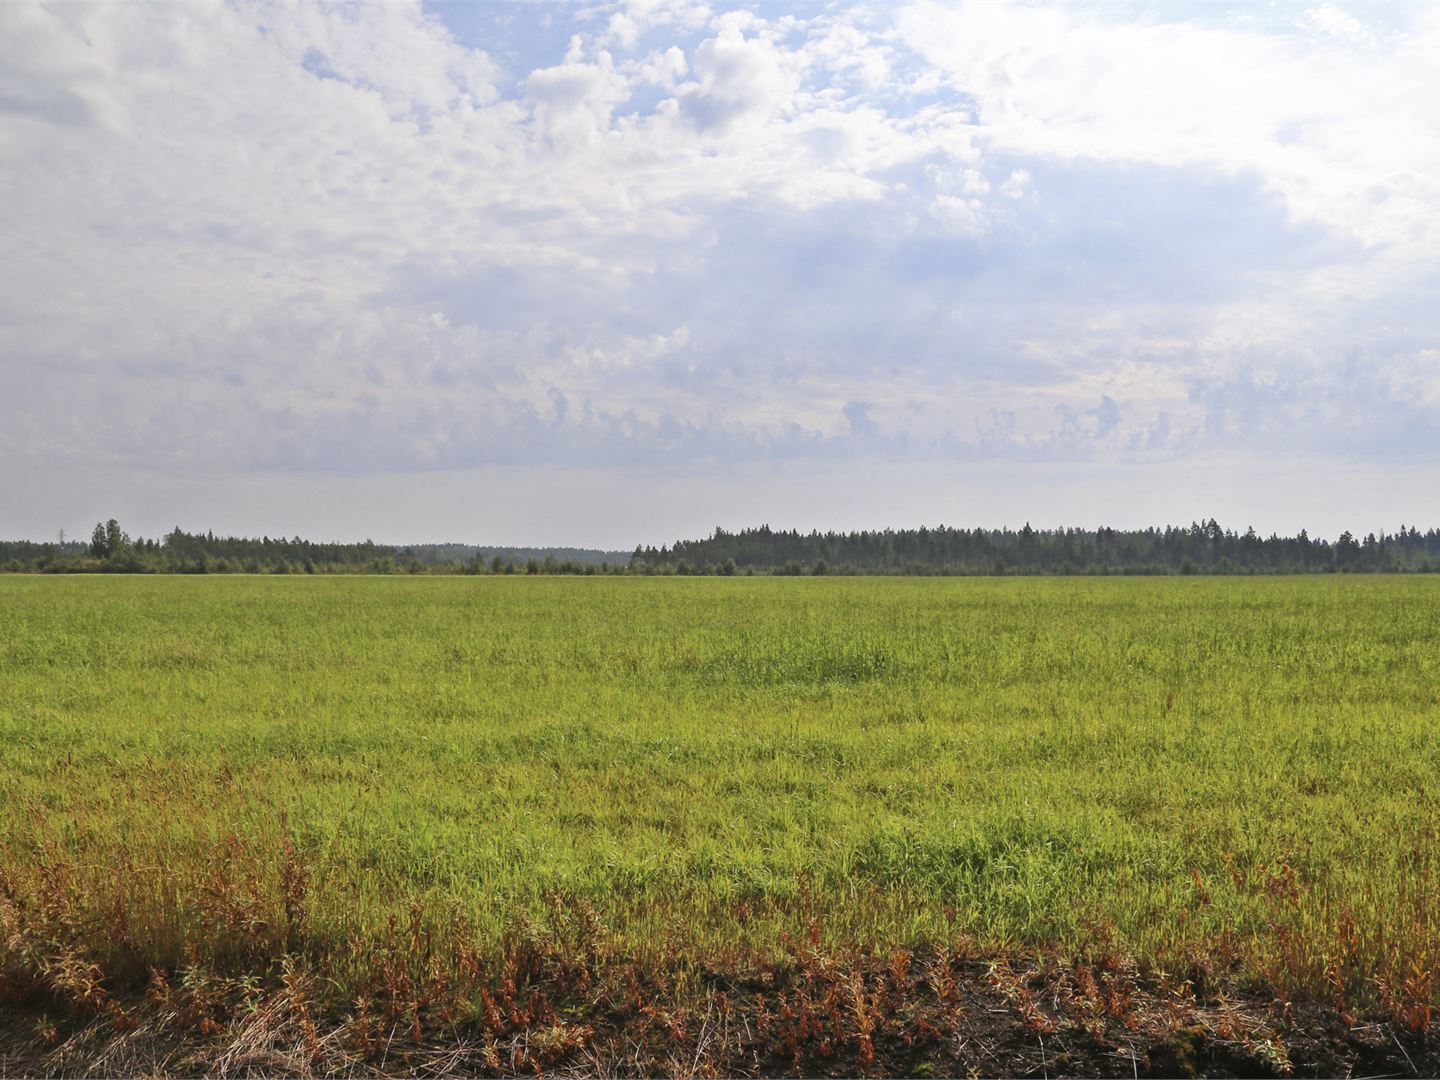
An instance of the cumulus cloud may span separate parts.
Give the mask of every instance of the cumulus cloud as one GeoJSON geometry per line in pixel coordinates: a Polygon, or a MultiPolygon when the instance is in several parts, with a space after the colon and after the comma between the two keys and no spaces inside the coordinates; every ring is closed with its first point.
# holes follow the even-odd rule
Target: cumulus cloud
{"type": "Polygon", "coordinates": [[[1435,206],[1440,200],[1440,137],[1429,104],[1440,92],[1435,13],[1417,8],[1407,29],[1370,33],[1359,19],[1327,4],[1309,11],[1298,26],[1256,27],[1233,21],[1119,20],[1078,9],[999,5],[940,5],[927,2],[909,6],[899,20],[899,36],[932,64],[950,86],[976,100],[985,145],[1014,155],[1204,168],[1228,175],[1252,174],[1282,198],[1290,215],[1342,232],[1368,246],[1395,246],[1412,258],[1434,245],[1435,206]]]}
{"type": "Polygon", "coordinates": [[[1268,25],[1220,11],[1179,21],[1165,11],[952,4],[732,10],[720,4],[637,2],[514,14],[542,61],[508,68],[490,37],[418,5],[52,5],[18,0],[0,7],[0,190],[7,261],[0,269],[0,451],[31,461],[105,461],[125,470],[312,473],[678,462],[700,471],[734,460],[1158,461],[1230,449],[1264,455],[1282,446],[1357,461],[1414,460],[1434,444],[1440,407],[1436,368],[1440,130],[1428,102],[1440,96],[1440,20],[1432,10],[1319,6],[1268,25]]]}
{"type": "Polygon", "coordinates": [[[602,49],[593,63],[580,62],[581,54],[577,38],[565,63],[558,66],[534,70],[526,80],[526,95],[532,106],[533,123],[536,131],[548,148],[563,150],[600,141],[610,127],[615,107],[628,99],[631,91],[628,80],[615,71],[611,55],[602,49]]]}
{"type": "Polygon", "coordinates": [[[803,52],[781,48],[764,36],[746,36],[745,31],[762,22],[745,12],[735,12],[722,19],[715,35],[701,42],[695,52],[694,67],[696,80],[682,87],[680,100],[682,111],[701,133],[723,135],[747,119],[758,125],[792,111],[808,59],[803,52]]]}

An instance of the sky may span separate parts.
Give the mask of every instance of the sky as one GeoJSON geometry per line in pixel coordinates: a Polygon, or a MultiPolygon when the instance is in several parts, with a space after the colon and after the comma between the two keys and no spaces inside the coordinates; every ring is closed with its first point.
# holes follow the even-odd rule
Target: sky
{"type": "Polygon", "coordinates": [[[183,528],[320,538],[630,547],[767,522],[777,527],[1153,525],[1216,517],[1226,526],[1330,535],[1440,523],[1440,4],[1311,4],[699,3],[47,4],[8,0],[0,20],[0,536],[46,539],[115,515],[135,535],[183,528]]]}

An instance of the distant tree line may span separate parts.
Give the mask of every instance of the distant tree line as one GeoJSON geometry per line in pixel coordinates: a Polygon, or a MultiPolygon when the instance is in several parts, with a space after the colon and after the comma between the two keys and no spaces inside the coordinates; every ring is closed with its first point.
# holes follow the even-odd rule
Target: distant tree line
{"type": "Polygon", "coordinates": [[[660,548],[636,547],[630,562],[632,572],[658,574],[890,574],[913,575],[1095,574],[1272,574],[1350,572],[1440,572],[1440,530],[1402,526],[1393,534],[1382,532],[1359,538],[1347,531],[1334,541],[1312,538],[1303,529],[1297,536],[1259,535],[1252,527],[1242,534],[1223,528],[1213,519],[1188,526],[1135,530],[1062,528],[970,529],[945,527],[836,533],[774,530],[767,526],[732,532],[717,528],[711,537],[660,548]]]}
{"type": "Polygon", "coordinates": [[[385,545],[368,540],[357,543],[318,543],[295,537],[225,537],[207,533],[186,533],[178,527],[159,539],[130,538],[115,519],[96,524],[89,544],[59,538],[56,542],[0,541],[0,571],[64,573],[221,573],[502,574],[594,574],[627,572],[625,554],[588,549],[498,548],[457,544],[385,545]]]}
{"type": "Polygon", "coordinates": [[[114,519],[96,525],[88,544],[60,537],[56,542],[0,541],[0,572],[88,573],[531,574],[753,575],[1258,574],[1357,572],[1440,572],[1440,529],[1421,530],[1411,526],[1358,538],[1347,531],[1334,541],[1310,537],[1304,530],[1292,537],[1222,529],[1214,519],[1189,526],[1134,530],[1061,528],[971,529],[945,527],[836,533],[773,530],[768,526],[732,532],[717,528],[711,537],[655,548],[641,545],[629,556],[592,549],[497,548],[458,544],[388,545],[373,543],[318,543],[295,537],[220,537],[175,529],[159,539],[131,538],[114,519]]]}

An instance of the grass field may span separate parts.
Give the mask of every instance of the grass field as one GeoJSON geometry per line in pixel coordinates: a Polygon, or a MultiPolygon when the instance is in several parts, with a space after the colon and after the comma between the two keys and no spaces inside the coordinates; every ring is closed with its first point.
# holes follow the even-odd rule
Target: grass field
{"type": "MultiPolygon", "coordinates": [[[[1221,984],[1382,1015],[1419,1033],[1439,997],[1440,579],[1425,577],[1042,579],[93,578],[0,577],[0,996],[39,1012],[37,1039],[86,1011],[120,1025],[127,993],[170,999],[187,985],[191,1026],[208,985],[217,1032],[236,998],[307,984],[313,1011],[343,1013],[362,1057],[373,1050],[355,1018],[404,1019],[420,1043],[432,1024],[499,1034],[482,990],[524,942],[585,984],[610,960],[654,973],[672,1005],[714,970],[743,972],[823,956],[1023,958],[1030,968],[1096,962],[1156,986],[1221,984]],[[472,1012],[443,1004],[449,978],[472,1012]]],[[[588,1031],[546,1015],[559,1061],[588,1031]]],[[[504,1061],[495,1071],[543,1066],[540,1052],[504,1061]]]]}

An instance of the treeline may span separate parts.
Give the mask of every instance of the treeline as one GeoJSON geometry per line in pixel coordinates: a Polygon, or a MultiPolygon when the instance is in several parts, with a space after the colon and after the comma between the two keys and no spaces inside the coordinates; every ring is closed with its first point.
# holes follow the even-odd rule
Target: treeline
{"type": "Polygon", "coordinates": [[[114,519],[96,525],[88,544],[60,539],[53,543],[0,540],[0,571],[56,573],[203,573],[518,574],[588,574],[626,572],[626,555],[589,549],[497,548],[458,544],[384,545],[368,540],[356,543],[319,543],[295,537],[225,537],[207,533],[187,533],[178,528],[158,539],[131,538],[114,519]]]}
{"type": "Polygon", "coordinates": [[[567,547],[547,548],[486,546],[448,543],[444,544],[418,544],[396,549],[411,554],[425,565],[446,565],[471,562],[477,559],[489,563],[498,557],[504,562],[522,566],[533,560],[542,564],[548,559],[555,563],[577,565],[618,565],[628,562],[628,556],[623,552],[567,547]]]}
{"type": "Polygon", "coordinates": [[[1440,572],[1440,530],[1401,526],[1396,533],[1371,533],[1360,539],[1347,531],[1334,541],[1312,538],[1303,529],[1297,536],[1260,535],[1252,528],[1240,534],[1211,520],[1189,526],[1124,530],[1107,528],[1001,529],[927,528],[839,533],[772,530],[769,526],[730,532],[718,528],[708,539],[678,542],[667,548],[637,547],[631,558],[632,571],[643,573],[708,574],[897,574],[920,575],[1075,574],[1273,574],[1347,572],[1440,572]]]}
{"type": "Polygon", "coordinates": [[[637,547],[631,556],[592,549],[495,548],[461,544],[385,545],[372,542],[318,543],[295,537],[220,537],[175,529],[159,539],[132,538],[113,520],[96,526],[89,542],[0,541],[0,572],[62,573],[542,574],[747,575],[1262,574],[1354,572],[1440,572],[1440,530],[1406,527],[1358,538],[1347,531],[1334,541],[1310,537],[1304,530],[1292,537],[1225,530],[1213,519],[1188,526],[1133,530],[1064,528],[1039,530],[928,528],[838,533],[773,530],[768,526],[732,532],[717,528],[712,537],[660,547],[637,547]]]}

